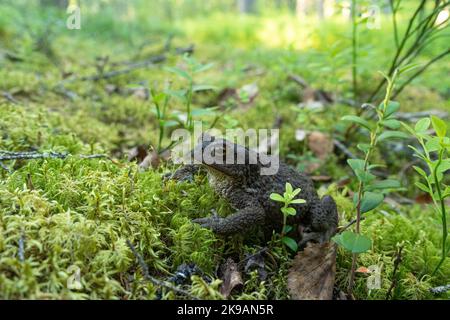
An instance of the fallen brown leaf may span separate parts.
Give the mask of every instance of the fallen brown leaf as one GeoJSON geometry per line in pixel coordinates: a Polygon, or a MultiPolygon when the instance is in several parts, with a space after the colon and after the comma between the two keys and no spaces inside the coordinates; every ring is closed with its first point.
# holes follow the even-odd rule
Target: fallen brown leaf
{"type": "Polygon", "coordinates": [[[243,285],[242,276],[238,269],[238,265],[229,257],[223,266],[222,265],[223,274],[222,278],[223,282],[220,288],[220,293],[227,299],[233,290],[241,288],[243,285]]]}
{"type": "Polygon", "coordinates": [[[424,193],[419,195],[415,198],[415,202],[419,204],[427,204],[432,203],[433,200],[432,199],[430,195],[426,193],[424,193]]]}
{"type": "Polygon", "coordinates": [[[128,161],[133,161],[142,162],[148,154],[148,148],[144,145],[139,145],[129,150],[128,155],[128,161]]]}
{"type": "Polygon", "coordinates": [[[317,176],[311,176],[311,179],[316,182],[328,182],[332,180],[332,177],[330,176],[321,175],[317,176]]]}
{"type": "Polygon", "coordinates": [[[333,153],[334,145],[333,141],[330,136],[321,132],[317,131],[312,131],[308,136],[308,146],[315,156],[321,160],[327,159],[330,154],[333,153]]]}
{"type": "Polygon", "coordinates": [[[139,165],[139,168],[145,170],[151,167],[153,168],[157,168],[160,165],[161,159],[157,152],[156,151],[152,151],[147,155],[139,165]]]}
{"type": "Polygon", "coordinates": [[[292,300],[331,300],[333,297],[333,291],[335,279],[336,267],[336,245],[331,242],[320,244],[309,244],[303,251],[298,253],[294,259],[293,264],[289,271],[288,278],[288,290],[292,300]]]}

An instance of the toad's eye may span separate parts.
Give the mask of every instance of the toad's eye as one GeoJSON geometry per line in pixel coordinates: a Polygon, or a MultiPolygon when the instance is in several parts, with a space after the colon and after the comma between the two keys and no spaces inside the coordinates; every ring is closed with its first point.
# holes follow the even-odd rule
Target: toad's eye
{"type": "Polygon", "coordinates": [[[223,147],[219,145],[217,146],[215,146],[212,151],[212,156],[215,157],[221,157],[225,155],[225,152],[223,147]]]}

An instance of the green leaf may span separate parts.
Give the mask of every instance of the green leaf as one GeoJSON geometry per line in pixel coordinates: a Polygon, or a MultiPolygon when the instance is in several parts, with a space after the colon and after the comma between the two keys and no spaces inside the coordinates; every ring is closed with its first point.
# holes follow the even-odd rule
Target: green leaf
{"type": "Polygon", "coordinates": [[[371,248],[372,242],[371,244],[371,239],[364,235],[355,233],[350,231],[344,231],[344,232],[333,237],[332,240],[349,251],[353,253],[362,253],[367,251],[371,248]]]}
{"type": "Polygon", "coordinates": [[[416,173],[417,172],[422,176],[425,178],[427,178],[428,175],[426,173],[422,168],[415,166],[412,167],[415,169],[416,173]]]}
{"type": "Polygon", "coordinates": [[[291,195],[293,191],[293,187],[292,186],[288,181],[285,186],[285,189],[288,194],[291,195]]]}
{"type": "MultiPolygon", "coordinates": [[[[450,170],[450,159],[444,159],[446,160],[442,160],[440,165],[436,169],[435,168],[438,181],[439,182],[441,182],[443,180],[444,174],[446,171],[450,170]]],[[[437,162],[436,160],[436,166],[437,164],[438,160],[437,162]]]]}
{"type": "Polygon", "coordinates": [[[205,65],[201,64],[197,65],[193,70],[194,73],[198,73],[203,72],[207,70],[208,70],[214,66],[214,63],[210,63],[208,64],[203,64],[205,65]]]}
{"type": "Polygon", "coordinates": [[[365,184],[369,183],[376,178],[375,177],[375,176],[368,171],[361,170],[356,168],[355,173],[359,181],[363,182],[365,184]]]}
{"type": "Polygon", "coordinates": [[[352,115],[348,115],[341,118],[342,121],[347,121],[352,122],[358,124],[363,127],[369,130],[370,132],[371,128],[370,123],[366,120],[360,117],[352,115]]]}
{"type": "Polygon", "coordinates": [[[442,138],[446,136],[447,128],[447,124],[441,119],[433,115],[432,114],[431,119],[432,125],[438,137],[442,138]]]}
{"type": "Polygon", "coordinates": [[[176,67],[165,67],[164,69],[167,71],[175,74],[190,81],[192,81],[192,77],[184,70],[176,67]]]}
{"type": "MultiPolygon", "coordinates": [[[[399,74],[401,74],[405,73],[409,71],[411,71],[423,65],[423,63],[411,63],[399,68],[399,74]]],[[[400,3],[400,2],[401,1],[397,2],[400,3]]]]}
{"type": "Polygon", "coordinates": [[[293,227],[289,225],[286,225],[284,228],[283,233],[286,233],[284,234],[288,233],[293,230],[293,227]]]}
{"type": "Polygon", "coordinates": [[[347,162],[349,165],[353,170],[356,174],[356,170],[364,170],[365,163],[364,160],[358,159],[348,159],[347,162]]]}
{"type": "Polygon", "coordinates": [[[401,124],[401,122],[395,119],[389,119],[382,122],[383,126],[388,128],[393,129],[395,130],[400,128],[401,124]]]}
{"type": "Polygon", "coordinates": [[[389,139],[405,139],[410,137],[405,133],[400,131],[385,131],[378,137],[378,141],[381,141],[389,139]]]}
{"type": "Polygon", "coordinates": [[[210,108],[195,109],[191,111],[191,115],[194,117],[206,116],[211,115],[215,115],[216,113],[216,109],[218,108],[212,107],[210,108]]]}
{"type": "Polygon", "coordinates": [[[415,130],[405,123],[403,122],[401,122],[401,124],[410,134],[415,136],[416,133],[415,130]]]}
{"type": "Polygon", "coordinates": [[[161,121],[161,125],[166,128],[171,127],[173,127],[179,125],[179,122],[174,120],[169,120],[167,121],[161,121]]]}
{"type": "Polygon", "coordinates": [[[297,242],[293,239],[285,236],[285,237],[282,238],[282,242],[294,252],[297,252],[298,248],[297,242]]]}
{"type": "Polygon", "coordinates": [[[427,193],[430,193],[430,191],[428,187],[422,183],[420,182],[416,182],[415,184],[418,188],[427,193]]]}
{"type": "MultiPolygon", "coordinates": [[[[374,209],[380,205],[383,201],[384,199],[384,195],[380,193],[370,192],[365,192],[361,200],[361,213],[365,213],[374,209]]],[[[359,194],[355,193],[354,198],[354,203],[356,206],[358,199],[358,195],[359,194]]]]}
{"type": "Polygon", "coordinates": [[[306,200],[302,199],[295,199],[291,201],[291,204],[301,204],[306,203],[306,200]]]}
{"type": "Polygon", "coordinates": [[[425,146],[428,152],[433,152],[439,150],[441,146],[440,145],[440,139],[442,138],[437,137],[433,137],[425,143],[425,146]]]}
{"type": "Polygon", "coordinates": [[[392,115],[400,109],[400,105],[398,102],[394,101],[389,101],[386,107],[386,109],[384,115],[385,119],[389,118],[392,115]]]}
{"type": "Polygon", "coordinates": [[[424,118],[420,120],[415,124],[415,126],[414,130],[417,132],[424,132],[428,130],[430,126],[431,122],[432,121],[428,118],[424,118]]]}
{"type": "Polygon", "coordinates": [[[369,145],[371,144],[359,144],[358,143],[357,148],[365,153],[367,153],[369,150],[371,146],[369,145]]]}
{"type": "Polygon", "coordinates": [[[379,181],[375,182],[368,186],[366,188],[367,191],[380,190],[392,189],[396,189],[401,188],[401,185],[399,181],[390,179],[385,179],[387,180],[379,181]]]}
{"type": "Polygon", "coordinates": [[[287,216],[295,216],[296,214],[296,210],[294,208],[290,207],[284,207],[282,208],[281,209],[282,213],[287,216]]]}
{"type": "Polygon", "coordinates": [[[301,188],[296,188],[298,189],[293,190],[292,194],[291,194],[293,198],[298,195],[301,191],[301,188]]]}
{"type": "Polygon", "coordinates": [[[212,85],[200,84],[198,85],[194,85],[193,87],[193,91],[195,92],[204,91],[213,90],[217,90],[217,87],[212,85]]]}
{"type": "Polygon", "coordinates": [[[285,200],[281,195],[276,193],[272,193],[271,195],[270,193],[270,199],[274,201],[281,202],[283,202],[284,204],[285,200]]]}
{"type": "Polygon", "coordinates": [[[450,186],[447,186],[443,193],[443,199],[448,198],[446,197],[450,197],[450,186]]]}
{"type": "Polygon", "coordinates": [[[167,90],[164,92],[170,96],[175,97],[183,101],[186,99],[186,91],[184,90],[167,90]]]}

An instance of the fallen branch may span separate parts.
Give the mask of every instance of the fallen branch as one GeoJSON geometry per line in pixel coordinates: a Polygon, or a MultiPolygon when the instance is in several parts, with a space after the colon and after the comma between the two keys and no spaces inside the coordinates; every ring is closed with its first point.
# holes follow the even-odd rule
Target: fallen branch
{"type": "Polygon", "coordinates": [[[400,112],[396,114],[396,118],[399,120],[408,121],[417,120],[424,117],[428,117],[432,115],[436,116],[440,118],[447,118],[449,115],[449,113],[444,111],[436,110],[427,110],[429,111],[413,112],[408,113],[400,112]]]}
{"type": "Polygon", "coordinates": [[[142,68],[153,66],[158,63],[160,63],[166,60],[166,55],[159,55],[161,56],[156,56],[144,61],[136,62],[128,65],[128,67],[123,69],[115,70],[94,75],[81,77],[77,78],[73,78],[69,80],[62,82],[65,83],[70,82],[78,80],[79,81],[96,81],[104,79],[108,79],[117,76],[129,73],[137,69],[142,68]]]}
{"type": "Polygon", "coordinates": [[[12,170],[0,161],[0,167],[9,173],[12,173],[12,170]]]}
{"type": "MultiPolygon", "coordinates": [[[[0,150],[0,164],[2,161],[19,160],[45,159],[47,158],[60,159],[64,159],[72,155],[68,153],[64,153],[50,152],[41,153],[33,151],[34,152],[15,152],[0,150]]],[[[110,158],[104,154],[93,154],[91,155],[79,155],[77,156],[83,159],[106,158],[110,158]]],[[[2,168],[6,169],[3,164],[2,168]]]]}
{"type": "Polygon", "coordinates": [[[347,158],[352,159],[356,158],[356,157],[343,143],[336,139],[335,140],[334,138],[333,143],[337,149],[339,149],[347,158]]]}
{"type": "Polygon", "coordinates": [[[309,84],[301,77],[297,75],[293,74],[289,74],[287,78],[295,82],[301,86],[302,88],[306,88],[309,87],[309,84]]]}
{"type": "Polygon", "coordinates": [[[445,285],[432,288],[429,291],[434,294],[438,294],[447,293],[445,292],[450,291],[450,284],[445,285]]]}
{"type": "Polygon", "coordinates": [[[126,241],[128,246],[137,260],[142,270],[145,279],[157,286],[162,287],[163,287],[179,294],[189,297],[191,299],[195,300],[199,300],[199,298],[193,295],[189,292],[185,290],[179,288],[167,282],[159,280],[151,276],[150,276],[149,272],[148,267],[143,258],[137,251],[131,242],[127,239],[126,241]]]}
{"type": "Polygon", "coordinates": [[[1,94],[2,98],[3,97],[10,102],[14,104],[20,104],[20,102],[14,98],[12,94],[8,92],[4,91],[2,91],[1,94]]]}
{"type": "Polygon", "coordinates": [[[238,266],[243,266],[241,265],[245,263],[249,260],[259,255],[268,251],[268,247],[264,247],[255,253],[249,256],[248,256],[239,262],[238,261],[238,266]]]}

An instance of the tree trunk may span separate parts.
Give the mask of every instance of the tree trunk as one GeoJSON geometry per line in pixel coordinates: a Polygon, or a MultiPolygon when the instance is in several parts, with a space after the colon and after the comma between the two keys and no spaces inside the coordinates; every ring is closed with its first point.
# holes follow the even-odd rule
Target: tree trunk
{"type": "Polygon", "coordinates": [[[256,0],[238,0],[238,9],[240,13],[248,14],[250,13],[254,13],[255,11],[255,6],[256,0]]]}

